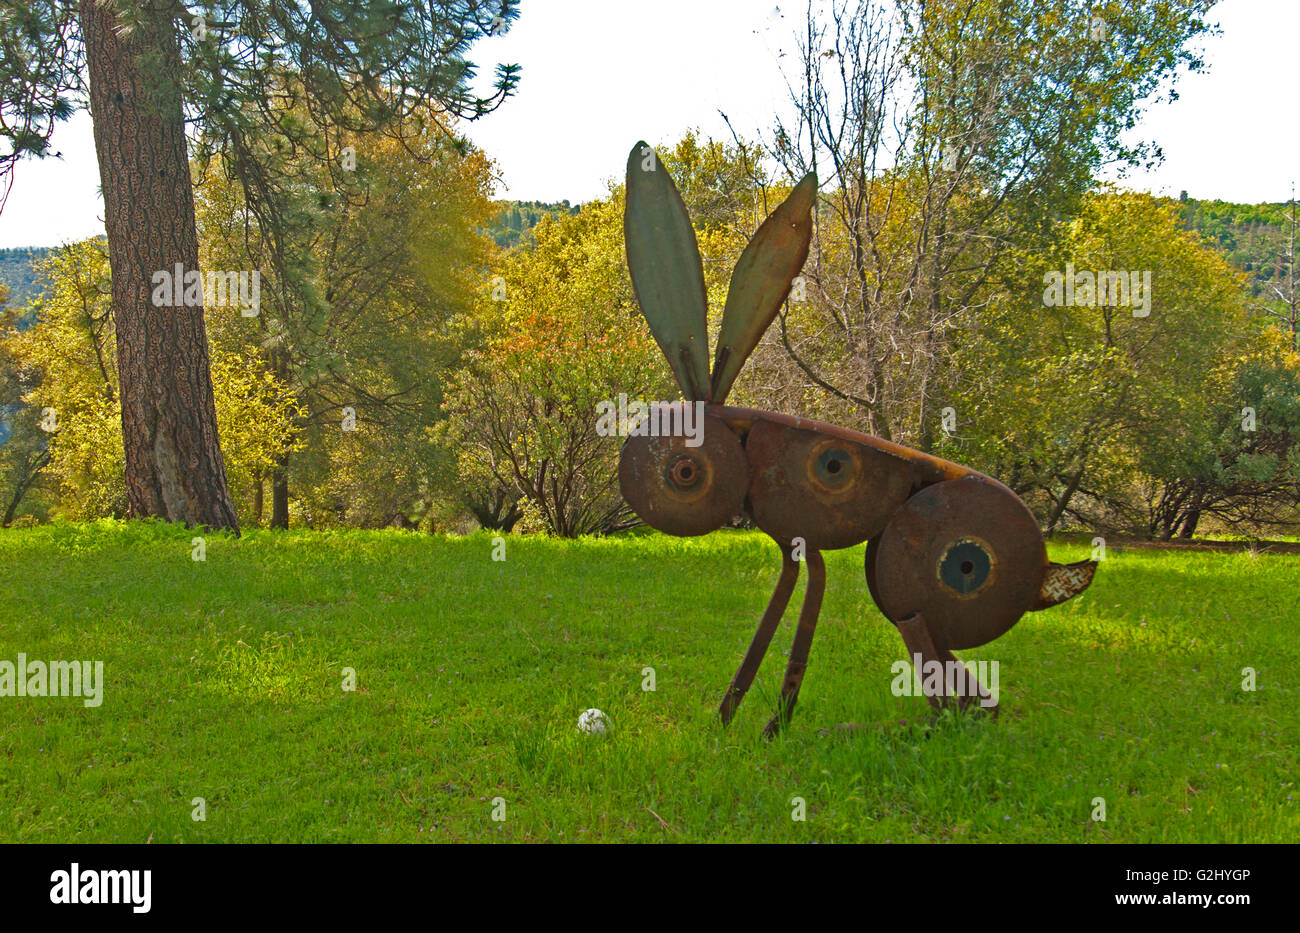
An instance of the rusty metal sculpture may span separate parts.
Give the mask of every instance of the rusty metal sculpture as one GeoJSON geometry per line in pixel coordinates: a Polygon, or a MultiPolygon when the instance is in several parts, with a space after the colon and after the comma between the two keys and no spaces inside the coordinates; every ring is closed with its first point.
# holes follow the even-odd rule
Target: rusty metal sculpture
{"type": "Polygon", "coordinates": [[[712,532],[743,511],[778,544],[784,559],[780,577],[748,650],[721,703],[720,716],[728,724],[750,686],[792,594],[798,574],[797,550],[804,550],[809,579],[778,705],[763,735],[774,736],[794,711],[826,585],[822,552],[867,542],[865,572],[871,596],[902,636],[911,658],[959,673],[926,694],[933,707],[996,706],[985,688],[959,665],[951,651],[985,645],[1011,628],[1026,611],[1044,609],[1080,593],[1093,580],[1093,561],[1064,565],[1049,562],[1039,526],[1026,505],[1004,484],[969,468],[869,435],[817,421],[723,404],[739,371],[784,302],[807,257],[818,182],[810,173],[762,224],[741,254],[731,278],[711,373],[708,366],[707,301],[698,246],[685,206],[668,172],[645,143],[638,142],[628,159],[625,228],[628,263],[639,304],[687,400],[705,402],[702,436],[697,447],[682,437],[631,436],[623,447],[618,471],[623,495],[646,524],[672,535],[691,536],[712,532]]]}

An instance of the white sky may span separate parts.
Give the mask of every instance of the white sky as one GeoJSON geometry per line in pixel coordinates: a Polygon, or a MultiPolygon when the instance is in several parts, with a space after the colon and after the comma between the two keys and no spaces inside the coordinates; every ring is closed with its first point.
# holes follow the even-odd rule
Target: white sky
{"type": "MultiPolygon", "coordinates": [[[[721,0],[522,0],[522,14],[509,33],[482,41],[471,53],[485,79],[495,61],[512,61],[524,66],[519,94],[498,111],[468,128],[468,135],[500,164],[503,184],[497,196],[528,200],[579,202],[604,195],[607,181],[621,175],[629,149],[639,138],[654,143],[676,140],[690,127],[716,138],[731,138],[717,111],[726,111],[739,134],[752,140],[788,102],[776,50],[787,47],[804,5],[798,0],[721,0]]],[[[1300,70],[1295,42],[1300,33],[1300,0],[1221,0],[1210,17],[1222,26],[1222,36],[1202,40],[1209,72],[1181,78],[1178,101],[1154,107],[1140,126],[1138,137],[1155,140],[1165,151],[1164,165],[1126,179],[1127,186],[1175,196],[1184,188],[1194,197],[1246,202],[1285,201],[1300,173],[1300,123],[1294,109],[1300,70]]],[[[50,245],[102,233],[102,201],[89,117],[81,112],[57,131],[52,145],[64,158],[20,162],[8,204],[0,218],[0,247],[50,245]]]]}

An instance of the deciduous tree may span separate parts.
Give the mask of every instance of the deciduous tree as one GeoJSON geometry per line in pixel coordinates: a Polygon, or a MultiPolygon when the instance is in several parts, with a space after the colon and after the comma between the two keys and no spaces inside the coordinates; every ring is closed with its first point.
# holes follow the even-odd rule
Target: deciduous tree
{"type": "MultiPolygon", "coordinates": [[[[201,300],[153,305],[153,274],[180,266],[186,274],[198,272],[199,257],[186,134],[187,120],[199,127],[203,148],[224,153],[253,201],[265,185],[264,146],[296,147],[306,138],[334,146],[340,133],[377,131],[403,122],[417,108],[432,103],[473,118],[497,106],[516,86],[517,68],[502,66],[493,93],[484,99],[469,91],[474,68],[464,57],[473,41],[505,27],[516,14],[512,0],[484,3],[473,0],[342,0],[305,4],[283,0],[216,0],[186,5],[175,0],[18,0],[0,13],[0,89],[1,171],[22,155],[46,155],[53,125],[86,98],[84,63],[103,187],[120,367],[126,486],[130,512],[238,530],[218,434],[201,300]],[[307,118],[300,134],[280,117],[301,108],[284,106],[283,95],[299,87],[307,118]]],[[[264,226],[274,230],[278,199],[266,197],[264,226]]],[[[281,270],[290,264],[282,251],[277,257],[281,270]]]]}

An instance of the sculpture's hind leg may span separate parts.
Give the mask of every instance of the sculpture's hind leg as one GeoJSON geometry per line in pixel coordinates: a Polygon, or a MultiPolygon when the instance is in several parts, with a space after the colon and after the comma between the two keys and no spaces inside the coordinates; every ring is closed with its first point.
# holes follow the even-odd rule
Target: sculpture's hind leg
{"type": "Polygon", "coordinates": [[[922,683],[927,700],[937,710],[954,706],[963,711],[974,702],[996,718],[998,711],[997,702],[970,670],[963,665],[949,650],[937,648],[921,613],[914,613],[896,624],[908,650],[909,660],[915,667],[919,657],[921,667],[916,672],[922,683]],[[928,672],[934,669],[931,664],[939,664],[937,670],[942,671],[942,689],[936,693],[927,688],[934,679],[928,672]]]}
{"type": "Polygon", "coordinates": [[[798,563],[794,560],[792,548],[778,542],[782,552],[783,564],[780,577],[743,660],[723,698],[719,711],[724,726],[728,724],[752,683],[767,649],[791,597],[798,575],[798,563]]]}
{"type": "Polygon", "coordinates": [[[819,551],[809,550],[806,557],[809,575],[808,584],[783,684],[781,697],[776,711],[764,730],[764,737],[770,738],[776,735],[792,715],[806,668],[808,656],[819,614],[825,586],[825,568],[823,559],[819,551]]]}

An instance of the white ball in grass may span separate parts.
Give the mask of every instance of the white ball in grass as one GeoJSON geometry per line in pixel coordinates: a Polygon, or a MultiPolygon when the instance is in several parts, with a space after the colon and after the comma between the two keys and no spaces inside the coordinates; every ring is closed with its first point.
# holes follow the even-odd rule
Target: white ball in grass
{"type": "Polygon", "coordinates": [[[578,730],[584,733],[592,735],[604,735],[610,731],[611,726],[607,717],[600,709],[591,708],[582,712],[578,721],[578,730]]]}

